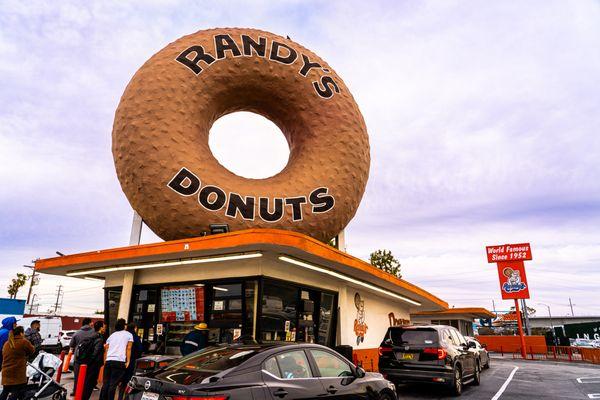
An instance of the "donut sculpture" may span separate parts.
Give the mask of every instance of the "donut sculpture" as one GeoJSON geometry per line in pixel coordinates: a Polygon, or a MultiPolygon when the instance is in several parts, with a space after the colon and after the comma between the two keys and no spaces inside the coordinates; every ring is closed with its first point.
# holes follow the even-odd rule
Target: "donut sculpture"
{"type": "Polygon", "coordinates": [[[298,231],[323,241],[330,240],[342,230],[354,215],[365,190],[370,164],[368,136],[362,115],[347,87],[329,65],[311,51],[286,38],[259,30],[230,28],[205,30],[180,38],[155,54],[138,70],[126,88],[116,112],[112,136],[112,148],[117,174],[123,190],[132,206],[155,233],[166,241],[200,236],[208,232],[211,224],[228,224],[230,230],[253,228],[274,228],[298,231]],[[290,150],[288,165],[279,173],[266,179],[250,179],[237,176],[218,163],[209,148],[209,129],[220,116],[237,111],[249,111],[262,115],[275,123],[286,137],[290,150]]]}

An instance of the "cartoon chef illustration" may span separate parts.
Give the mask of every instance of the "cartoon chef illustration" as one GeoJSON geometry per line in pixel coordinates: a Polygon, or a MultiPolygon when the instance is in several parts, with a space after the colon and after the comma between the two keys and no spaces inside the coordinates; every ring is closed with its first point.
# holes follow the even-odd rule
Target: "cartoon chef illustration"
{"type": "Polygon", "coordinates": [[[360,294],[357,292],[354,297],[355,306],[357,310],[357,314],[356,318],[354,322],[354,331],[357,337],[356,340],[357,346],[364,341],[364,337],[367,331],[368,327],[365,321],[365,317],[364,302],[361,298],[360,294]]]}
{"type": "Polygon", "coordinates": [[[503,268],[503,276],[507,277],[507,281],[502,285],[503,289],[507,292],[517,292],[526,288],[526,285],[521,281],[520,270],[515,270],[509,267],[503,268]]]}

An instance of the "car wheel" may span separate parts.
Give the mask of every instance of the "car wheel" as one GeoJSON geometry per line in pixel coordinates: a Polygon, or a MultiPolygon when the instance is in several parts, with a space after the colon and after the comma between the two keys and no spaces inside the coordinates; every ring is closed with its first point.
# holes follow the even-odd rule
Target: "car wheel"
{"type": "Polygon", "coordinates": [[[379,400],[396,400],[396,396],[395,398],[392,394],[385,392],[381,393],[380,392],[379,400]]]}
{"type": "Polygon", "coordinates": [[[460,396],[462,393],[462,372],[459,366],[455,366],[453,373],[453,379],[451,385],[451,394],[455,396],[460,396]]]}
{"type": "Polygon", "coordinates": [[[478,360],[476,363],[475,370],[473,378],[473,385],[475,386],[479,386],[481,381],[481,375],[480,377],[481,369],[480,363],[478,360]]]}

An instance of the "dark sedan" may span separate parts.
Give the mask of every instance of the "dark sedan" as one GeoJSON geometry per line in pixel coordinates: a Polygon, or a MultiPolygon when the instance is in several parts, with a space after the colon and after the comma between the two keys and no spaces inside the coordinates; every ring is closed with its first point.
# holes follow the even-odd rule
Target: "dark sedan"
{"type": "Polygon", "coordinates": [[[226,400],[245,399],[264,400],[325,398],[330,399],[374,399],[389,400],[396,399],[395,386],[377,373],[367,373],[334,351],[324,346],[308,344],[234,344],[209,348],[193,353],[174,362],[162,369],[151,373],[146,377],[133,377],[128,386],[129,400],[226,400]]]}

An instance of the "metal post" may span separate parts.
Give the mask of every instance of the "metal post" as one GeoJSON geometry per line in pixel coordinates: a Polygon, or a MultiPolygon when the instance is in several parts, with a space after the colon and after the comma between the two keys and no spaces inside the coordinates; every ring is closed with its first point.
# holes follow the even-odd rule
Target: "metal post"
{"type": "Polygon", "coordinates": [[[518,299],[515,299],[515,306],[517,317],[518,329],[520,338],[521,346],[521,355],[523,359],[527,358],[526,354],[525,341],[524,333],[523,332],[522,321],[518,299]]]}
{"type": "Polygon", "coordinates": [[[571,299],[572,298],[569,298],[569,302],[571,311],[571,316],[574,317],[573,305],[571,299]]]}
{"type": "Polygon", "coordinates": [[[130,237],[129,245],[139,245],[140,243],[142,227],[142,223],[143,223],[141,216],[135,211],[134,211],[131,230],[130,237]]]}
{"type": "Polygon", "coordinates": [[[522,303],[523,311],[525,318],[525,324],[527,335],[530,336],[531,334],[530,319],[529,321],[528,311],[525,299],[522,299],[522,303]]]}

